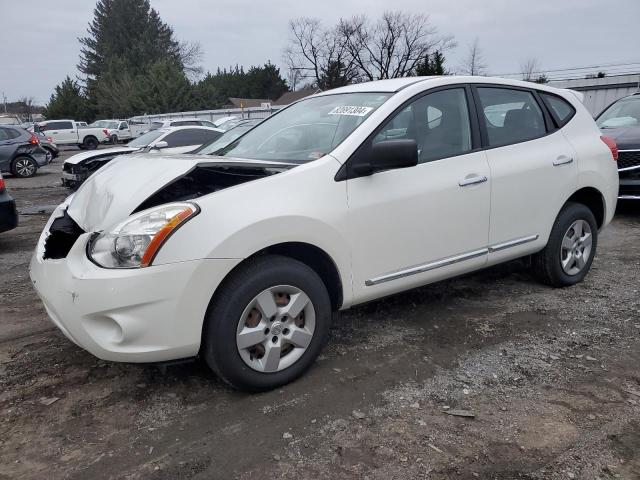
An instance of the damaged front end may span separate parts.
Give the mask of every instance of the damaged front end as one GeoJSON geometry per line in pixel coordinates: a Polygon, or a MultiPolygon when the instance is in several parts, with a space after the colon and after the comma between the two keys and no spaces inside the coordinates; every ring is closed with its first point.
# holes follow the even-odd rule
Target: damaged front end
{"type": "Polygon", "coordinates": [[[241,161],[225,160],[201,162],[202,156],[192,158],[154,157],[136,156],[135,161],[114,162],[89,179],[71,198],[53,221],[45,234],[43,260],[65,258],[79,237],[86,233],[98,234],[133,215],[148,209],[175,202],[186,202],[225,189],[281,173],[295,166],[291,164],[253,161],[241,161]]]}
{"type": "Polygon", "coordinates": [[[62,185],[75,190],[83,183],[94,173],[116,157],[122,155],[126,155],[134,152],[124,151],[118,151],[95,155],[88,159],[76,163],[66,162],[63,164],[62,181],[62,185]]]}

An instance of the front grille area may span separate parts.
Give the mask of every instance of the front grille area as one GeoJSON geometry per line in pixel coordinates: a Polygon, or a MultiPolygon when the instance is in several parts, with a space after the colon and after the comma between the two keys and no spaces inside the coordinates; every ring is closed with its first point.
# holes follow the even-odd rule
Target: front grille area
{"type": "Polygon", "coordinates": [[[58,218],[53,221],[49,230],[49,235],[46,240],[45,247],[44,259],[60,259],[65,258],[77,240],[84,232],[68,214],[65,209],[64,215],[58,218]]]}
{"type": "Polygon", "coordinates": [[[635,151],[619,152],[618,159],[618,167],[619,169],[632,167],[636,166],[640,166],[640,149],[635,151]]]}

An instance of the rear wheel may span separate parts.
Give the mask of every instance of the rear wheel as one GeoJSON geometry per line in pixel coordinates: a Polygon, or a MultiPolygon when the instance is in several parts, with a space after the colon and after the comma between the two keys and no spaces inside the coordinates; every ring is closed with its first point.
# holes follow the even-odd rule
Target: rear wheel
{"type": "Polygon", "coordinates": [[[83,141],[83,145],[85,149],[89,150],[93,150],[97,148],[99,143],[97,139],[94,137],[86,137],[83,141]]]}
{"type": "Polygon", "coordinates": [[[54,157],[53,158],[53,154],[51,150],[47,148],[44,148],[46,157],[45,156],[46,160],[47,163],[51,163],[54,157]]]}
{"type": "Polygon", "coordinates": [[[25,178],[33,177],[36,173],[38,168],[37,162],[33,159],[25,156],[21,156],[16,158],[13,162],[11,170],[13,175],[18,177],[25,178]]]}
{"type": "Polygon", "coordinates": [[[545,249],[533,256],[533,268],[536,275],[542,282],[555,287],[561,287],[573,285],[580,282],[584,279],[590,268],[596,252],[598,231],[595,218],[591,210],[583,204],[577,203],[568,203],[559,214],[553,228],[547,245],[545,249]]]}
{"type": "Polygon", "coordinates": [[[203,337],[204,356],[208,364],[221,378],[234,387],[246,391],[260,391],[272,389],[293,381],[312,365],[327,340],[331,318],[331,303],[325,286],[315,271],[303,263],[286,257],[270,255],[252,260],[241,266],[220,288],[208,310],[203,337]]]}

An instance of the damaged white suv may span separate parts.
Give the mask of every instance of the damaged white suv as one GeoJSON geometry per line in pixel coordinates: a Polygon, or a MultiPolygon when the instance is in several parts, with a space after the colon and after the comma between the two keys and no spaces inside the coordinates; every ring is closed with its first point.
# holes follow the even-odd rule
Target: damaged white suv
{"type": "Polygon", "coordinates": [[[538,278],[554,286],[569,286],[584,279],[596,252],[598,231],[610,221],[615,210],[618,186],[615,143],[602,135],[574,92],[503,79],[452,76],[396,79],[353,85],[313,96],[289,106],[210,155],[131,155],[125,160],[114,159],[57,208],[43,231],[31,263],[31,278],[53,322],[75,343],[106,361],[159,362],[201,355],[216,373],[233,386],[254,392],[288,383],[310,367],[327,339],[333,311],[530,254],[538,278]]]}

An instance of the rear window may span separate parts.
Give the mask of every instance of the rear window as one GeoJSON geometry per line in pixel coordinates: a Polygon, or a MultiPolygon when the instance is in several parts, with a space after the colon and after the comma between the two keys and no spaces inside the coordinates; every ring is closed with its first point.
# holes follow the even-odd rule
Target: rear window
{"type": "Polygon", "coordinates": [[[573,116],[575,113],[574,107],[567,101],[558,96],[542,92],[539,92],[542,98],[545,103],[560,127],[564,126],[573,116]]]}
{"type": "Polygon", "coordinates": [[[17,138],[22,134],[19,130],[11,128],[5,128],[1,129],[5,132],[6,139],[13,139],[17,138]]]}
{"type": "Polygon", "coordinates": [[[73,124],[69,121],[54,121],[40,126],[41,131],[64,130],[69,130],[73,129],[73,124]]]}
{"type": "Polygon", "coordinates": [[[221,133],[213,130],[201,129],[184,129],[172,133],[166,136],[163,140],[167,142],[169,148],[176,147],[201,145],[214,140],[221,136],[221,133]]]}
{"type": "Polygon", "coordinates": [[[493,147],[507,145],[530,140],[544,136],[547,132],[542,111],[532,93],[528,91],[503,88],[488,88],[480,87],[478,92],[486,127],[489,145],[493,147]]]}

